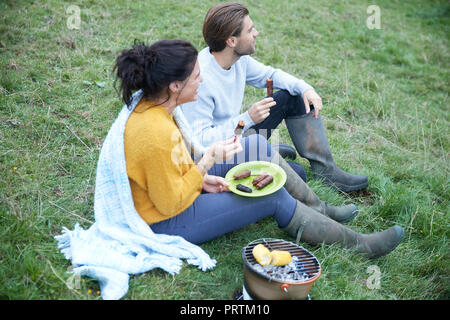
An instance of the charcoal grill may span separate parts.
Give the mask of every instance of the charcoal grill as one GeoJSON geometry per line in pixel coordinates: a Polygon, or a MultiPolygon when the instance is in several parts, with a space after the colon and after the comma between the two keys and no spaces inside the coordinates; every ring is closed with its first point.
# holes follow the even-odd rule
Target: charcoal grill
{"type": "Polygon", "coordinates": [[[244,289],[252,299],[272,300],[289,299],[307,299],[310,290],[314,282],[321,275],[321,267],[319,262],[314,255],[304,248],[291,242],[280,239],[264,238],[253,241],[243,248],[242,252],[242,256],[244,264],[244,289]],[[282,267],[262,268],[255,259],[252,252],[253,247],[261,243],[270,250],[284,250],[289,251],[294,260],[295,268],[290,268],[287,273],[284,273],[282,267]],[[283,273],[282,277],[277,273],[283,273]],[[298,278],[299,273],[303,276],[298,278]]]}

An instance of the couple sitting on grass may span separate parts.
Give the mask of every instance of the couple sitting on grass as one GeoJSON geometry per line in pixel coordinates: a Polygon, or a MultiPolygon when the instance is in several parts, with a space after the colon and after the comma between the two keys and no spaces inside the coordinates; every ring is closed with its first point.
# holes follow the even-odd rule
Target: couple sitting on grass
{"type": "MultiPolygon", "coordinates": [[[[250,56],[255,50],[255,41],[258,34],[246,8],[238,3],[222,3],[209,10],[204,21],[203,34],[208,47],[199,52],[188,42],[183,40],[160,40],[149,46],[137,43],[129,50],[123,50],[117,59],[115,67],[128,118],[122,121],[124,127],[123,141],[111,142],[123,147],[126,166],[126,174],[136,212],[155,236],[180,236],[190,244],[200,244],[270,216],[274,218],[281,229],[295,239],[312,245],[337,243],[372,258],[380,257],[392,251],[403,239],[403,228],[396,226],[375,234],[360,234],[341,224],[353,219],[359,211],[355,205],[333,206],[322,201],[307,185],[304,171],[299,164],[286,162],[282,156],[290,152],[287,146],[272,147],[267,140],[272,132],[284,118],[297,153],[309,160],[315,176],[322,178],[324,182],[346,192],[367,188],[367,177],[360,175],[353,175],[340,170],[334,162],[319,113],[322,108],[321,100],[313,88],[306,83],[278,69],[263,65],[250,56]],[[259,197],[243,197],[229,191],[225,175],[232,168],[240,163],[255,160],[277,163],[288,174],[285,186],[270,195],[259,197]],[[246,83],[258,88],[265,88],[267,78],[273,79],[274,87],[280,90],[256,103],[244,113],[240,113],[246,83]],[[234,129],[241,119],[245,123],[243,139],[234,140],[234,129]]],[[[97,177],[96,188],[96,203],[102,199],[101,184],[97,177]]],[[[110,172],[112,178],[124,183],[123,177],[114,177],[114,172],[110,172]]]]}

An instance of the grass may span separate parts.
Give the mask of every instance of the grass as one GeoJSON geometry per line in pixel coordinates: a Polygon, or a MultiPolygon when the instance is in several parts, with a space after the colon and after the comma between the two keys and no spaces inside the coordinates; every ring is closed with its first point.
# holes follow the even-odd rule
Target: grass
{"type": "MultiPolygon", "coordinates": [[[[395,224],[405,226],[405,239],[394,252],[372,262],[335,246],[306,247],[320,260],[324,271],[311,290],[312,299],[450,299],[448,231],[449,227],[449,49],[448,44],[450,7],[448,1],[377,1],[381,14],[381,29],[367,29],[366,24],[368,2],[352,0],[329,3],[323,0],[313,2],[285,1],[244,1],[259,32],[255,57],[262,62],[285,70],[302,78],[315,87],[324,102],[323,117],[336,162],[345,170],[369,176],[369,189],[347,195],[326,187],[318,181],[310,180],[309,184],[323,199],[333,204],[354,203],[360,207],[360,215],[349,224],[353,229],[367,233],[383,230],[395,224]],[[380,288],[372,290],[367,285],[371,265],[379,266],[381,274],[380,288]]],[[[97,159],[102,142],[122,105],[113,88],[112,64],[119,51],[130,46],[135,38],[149,42],[165,38],[187,38],[199,49],[205,47],[201,32],[202,18],[215,1],[134,1],[77,1],[81,14],[81,28],[72,30],[67,27],[69,1],[0,1],[0,279],[0,299],[99,299],[97,282],[84,277],[77,290],[67,287],[69,263],[57,249],[54,238],[64,226],[72,228],[77,221],[87,229],[93,222],[93,197],[97,159]]],[[[266,219],[201,246],[219,262],[211,272],[202,272],[187,263],[176,277],[157,269],[131,278],[129,292],[123,299],[230,299],[234,290],[243,286],[241,250],[247,243],[261,237],[287,238],[272,219],[266,219]]],[[[246,91],[244,109],[264,96],[263,90],[248,87],[246,91]]],[[[289,142],[288,130],[281,126],[281,140],[289,142]]],[[[312,176],[306,160],[297,159],[312,176]]]]}

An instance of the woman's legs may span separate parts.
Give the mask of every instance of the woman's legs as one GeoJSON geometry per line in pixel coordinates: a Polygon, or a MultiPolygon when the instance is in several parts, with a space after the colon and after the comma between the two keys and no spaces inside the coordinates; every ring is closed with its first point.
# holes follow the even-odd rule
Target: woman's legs
{"type": "MultiPolygon", "coordinates": [[[[273,216],[281,229],[290,222],[296,207],[296,197],[304,198],[313,204],[317,203],[324,204],[280,156],[272,150],[270,145],[262,135],[251,135],[242,140],[244,150],[235,156],[233,160],[215,165],[209,170],[208,174],[224,177],[231,168],[240,163],[251,161],[277,161],[287,173],[287,179],[286,186],[293,190],[282,188],[275,193],[264,197],[248,198],[226,192],[218,193],[202,193],[188,209],[173,218],[151,225],[152,230],[157,233],[162,233],[178,235],[193,243],[201,243],[240,228],[269,216],[273,216]],[[298,185],[303,186],[299,190],[298,185]]],[[[320,212],[326,214],[328,212],[320,212]]]]}
{"type": "Polygon", "coordinates": [[[296,200],[290,196],[284,188],[268,196],[253,198],[239,196],[229,192],[201,194],[188,209],[174,217],[151,225],[151,229],[156,233],[161,233],[181,236],[188,241],[197,244],[205,242],[248,225],[269,216],[274,217],[280,228],[286,227],[292,219],[296,206],[296,200]]]}
{"type": "Polygon", "coordinates": [[[358,252],[365,254],[369,258],[376,258],[387,254],[396,248],[402,240],[404,235],[404,229],[397,225],[381,232],[369,234],[360,234],[324,215],[320,215],[313,209],[298,201],[294,214],[289,224],[282,229],[298,241],[303,241],[313,245],[317,245],[322,243],[329,244],[333,244],[337,243],[349,249],[354,249],[358,252]]]}
{"type": "Polygon", "coordinates": [[[375,258],[387,254],[397,247],[404,235],[404,229],[397,225],[381,232],[370,234],[360,234],[317,212],[313,209],[294,199],[283,188],[268,196],[257,198],[241,197],[228,192],[200,195],[188,209],[173,218],[150,225],[151,229],[156,233],[160,233],[181,236],[188,241],[197,244],[205,242],[248,225],[266,217],[271,216],[275,218],[279,227],[293,237],[313,245],[338,243],[345,247],[364,254],[369,258],[375,258]]]}

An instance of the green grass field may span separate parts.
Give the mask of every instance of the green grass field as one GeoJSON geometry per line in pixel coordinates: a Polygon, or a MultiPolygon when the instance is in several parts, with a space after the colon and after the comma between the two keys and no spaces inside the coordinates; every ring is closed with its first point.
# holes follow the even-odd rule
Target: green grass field
{"type": "MultiPolygon", "coordinates": [[[[450,6],[448,1],[377,1],[380,11],[380,29],[369,29],[366,24],[369,1],[260,1],[244,1],[259,32],[255,57],[262,62],[282,69],[304,79],[314,87],[324,101],[323,117],[336,162],[347,171],[369,176],[369,188],[362,192],[343,194],[324,186],[318,181],[310,180],[309,184],[321,198],[335,205],[353,202],[360,207],[360,215],[349,224],[353,229],[366,233],[380,231],[398,223],[405,228],[405,239],[393,253],[375,260],[368,260],[335,246],[312,247],[303,243],[321,262],[323,271],[310,292],[312,299],[450,299],[449,241],[449,62],[450,6]],[[369,283],[373,264],[381,271],[380,288],[371,289],[369,283]]],[[[98,282],[83,277],[79,287],[68,286],[71,274],[67,272],[70,264],[57,249],[54,238],[64,226],[72,229],[77,221],[86,229],[94,222],[93,200],[97,158],[103,139],[123,105],[113,88],[113,63],[120,50],[130,47],[135,38],[151,43],[156,40],[180,38],[190,40],[199,50],[205,46],[200,29],[205,13],[217,1],[79,1],[75,2],[45,1],[0,1],[0,299],[100,299],[98,282]],[[79,29],[71,29],[67,26],[76,22],[66,10],[75,4],[81,9],[79,29]]],[[[242,248],[251,241],[263,237],[290,238],[278,229],[274,220],[267,219],[222,237],[201,246],[219,263],[212,271],[204,272],[186,263],[178,275],[172,276],[158,269],[131,277],[129,290],[124,299],[231,299],[234,290],[243,286],[242,248]]],[[[248,87],[244,109],[262,98],[265,90],[248,87]]],[[[286,127],[281,127],[281,140],[290,143],[286,127]]],[[[310,165],[303,159],[297,159],[307,170],[311,177],[310,165]]]]}

